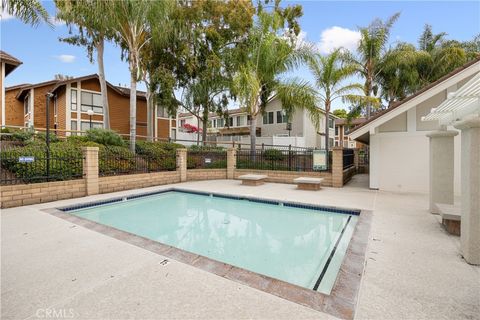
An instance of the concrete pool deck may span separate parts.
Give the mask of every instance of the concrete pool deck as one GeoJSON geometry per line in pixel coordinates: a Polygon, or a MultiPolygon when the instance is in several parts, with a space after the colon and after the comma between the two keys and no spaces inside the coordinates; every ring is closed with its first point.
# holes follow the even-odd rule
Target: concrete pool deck
{"type": "MultiPolygon", "coordinates": [[[[164,265],[162,256],[59,219],[39,210],[139,192],[135,190],[2,210],[1,217],[1,319],[47,318],[47,313],[62,318],[88,319],[163,318],[211,318],[334,319],[334,317],[170,259],[168,264],[164,265]]],[[[465,264],[459,253],[459,238],[448,234],[441,228],[438,217],[428,213],[428,199],[427,195],[399,194],[367,190],[364,183],[365,176],[357,175],[347,187],[341,189],[325,188],[320,191],[308,191],[296,190],[294,185],[268,183],[257,187],[241,186],[240,181],[230,180],[200,181],[142,189],[141,192],[177,186],[187,189],[257,196],[373,211],[372,227],[366,259],[367,263],[356,313],[358,319],[402,319],[411,318],[446,319],[476,319],[480,313],[480,268],[465,264]]]]}

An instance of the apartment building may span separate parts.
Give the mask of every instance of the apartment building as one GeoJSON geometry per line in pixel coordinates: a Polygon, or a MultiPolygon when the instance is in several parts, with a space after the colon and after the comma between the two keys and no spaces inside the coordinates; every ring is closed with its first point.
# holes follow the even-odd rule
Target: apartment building
{"type": "MultiPolygon", "coordinates": [[[[97,74],[74,78],[68,77],[58,77],[54,80],[33,84],[23,84],[10,87],[5,89],[5,113],[2,113],[2,125],[9,127],[33,127],[39,130],[46,129],[47,99],[49,103],[49,121],[50,127],[57,135],[68,135],[94,128],[105,128],[104,118],[106,110],[104,109],[101,97],[99,78],[97,74]],[[89,110],[93,110],[93,116],[88,114],[89,110]],[[47,93],[52,93],[51,97],[47,98],[47,93]]],[[[109,105],[110,128],[122,135],[128,135],[130,130],[129,108],[130,110],[130,90],[107,82],[107,93],[109,105]]],[[[155,119],[153,125],[155,138],[167,139],[175,134],[176,122],[161,107],[157,107],[155,119]]],[[[147,110],[145,92],[137,91],[137,115],[136,123],[137,137],[141,139],[147,136],[147,110]]]]}
{"type": "MultiPolygon", "coordinates": [[[[268,104],[264,114],[257,117],[257,143],[274,144],[290,144],[303,147],[320,148],[325,148],[325,112],[321,109],[319,109],[322,114],[319,128],[316,128],[309,115],[306,110],[296,110],[289,120],[283,110],[280,99],[273,98],[268,104]]],[[[249,139],[250,131],[248,121],[248,115],[244,108],[235,109],[229,110],[227,115],[220,116],[214,113],[209,114],[209,122],[208,133],[210,141],[214,139],[219,142],[234,142],[249,143],[249,139]]],[[[179,125],[178,130],[181,131],[185,124],[198,126],[197,120],[191,113],[180,113],[178,116],[179,125]]],[[[330,146],[334,145],[334,126],[335,116],[331,114],[329,124],[330,146]]]]}
{"type": "Polygon", "coordinates": [[[360,118],[348,120],[343,118],[335,119],[335,146],[341,146],[344,148],[362,148],[366,145],[356,140],[351,139],[349,133],[358,126],[362,124],[366,121],[366,118],[360,118]]]}
{"type": "Polygon", "coordinates": [[[0,111],[1,125],[5,127],[5,107],[6,109],[5,100],[5,77],[7,76],[19,66],[22,62],[16,58],[9,54],[5,52],[0,50],[0,95],[1,107],[0,111]]]}

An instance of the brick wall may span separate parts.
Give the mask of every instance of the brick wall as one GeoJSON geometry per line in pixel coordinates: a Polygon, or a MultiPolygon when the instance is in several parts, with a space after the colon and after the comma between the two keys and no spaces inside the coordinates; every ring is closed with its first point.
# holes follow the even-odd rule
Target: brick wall
{"type": "Polygon", "coordinates": [[[190,169],[192,170],[187,170],[187,181],[212,180],[221,179],[227,179],[227,170],[225,169],[190,169]]]}
{"type": "Polygon", "coordinates": [[[180,182],[180,176],[178,171],[169,171],[165,172],[162,172],[139,174],[124,176],[125,175],[106,177],[102,177],[98,179],[99,183],[99,193],[107,193],[125,190],[135,189],[148,187],[160,185],[171,184],[180,182]]]}
{"type": "Polygon", "coordinates": [[[1,208],[7,208],[42,203],[71,198],[82,197],[86,195],[85,180],[81,179],[77,180],[63,181],[54,182],[38,183],[22,185],[1,186],[0,193],[1,208]]]}
{"type": "Polygon", "coordinates": [[[240,175],[249,174],[260,174],[269,176],[266,180],[268,182],[282,183],[286,183],[293,184],[293,179],[300,177],[307,177],[324,178],[324,181],[322,182],[322,186],[332,186],[332,176],[330,172],[296,172],[269,170],[262,170],[240,169],[236,169],[234,175],[236,180],[240,175]]]}
{"type": "Polygon", "coordinates": [[[5,120],[6,125],[17,126],[24,126],[24,112],[23,101],[16,100],[16,96],[21,89],[14,89],[6,91],[5,96],[5,120]]]}

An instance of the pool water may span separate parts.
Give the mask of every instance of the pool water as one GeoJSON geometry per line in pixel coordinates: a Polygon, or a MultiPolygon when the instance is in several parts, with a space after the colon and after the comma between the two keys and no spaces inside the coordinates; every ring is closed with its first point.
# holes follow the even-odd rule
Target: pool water
{"type": "Polygon", "coordinates": [[[213,259],[294,284],[329,294],[334,283],[358,217],[354,215],[300,208],[287,207],[280,204],[270,204],[173,191],[110,204],[71,211],[75,215],[213,259]]]}

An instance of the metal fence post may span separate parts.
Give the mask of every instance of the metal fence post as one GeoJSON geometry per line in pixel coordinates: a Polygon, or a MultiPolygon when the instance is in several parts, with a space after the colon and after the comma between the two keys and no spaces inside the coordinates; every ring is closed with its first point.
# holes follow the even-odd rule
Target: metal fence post
{"type": "Polygon", "coordinates": [[[291,144],[289,145],[288,154],[288,167],[289,171],[291,171],[292,157],[291,148],[291,144]]]}

